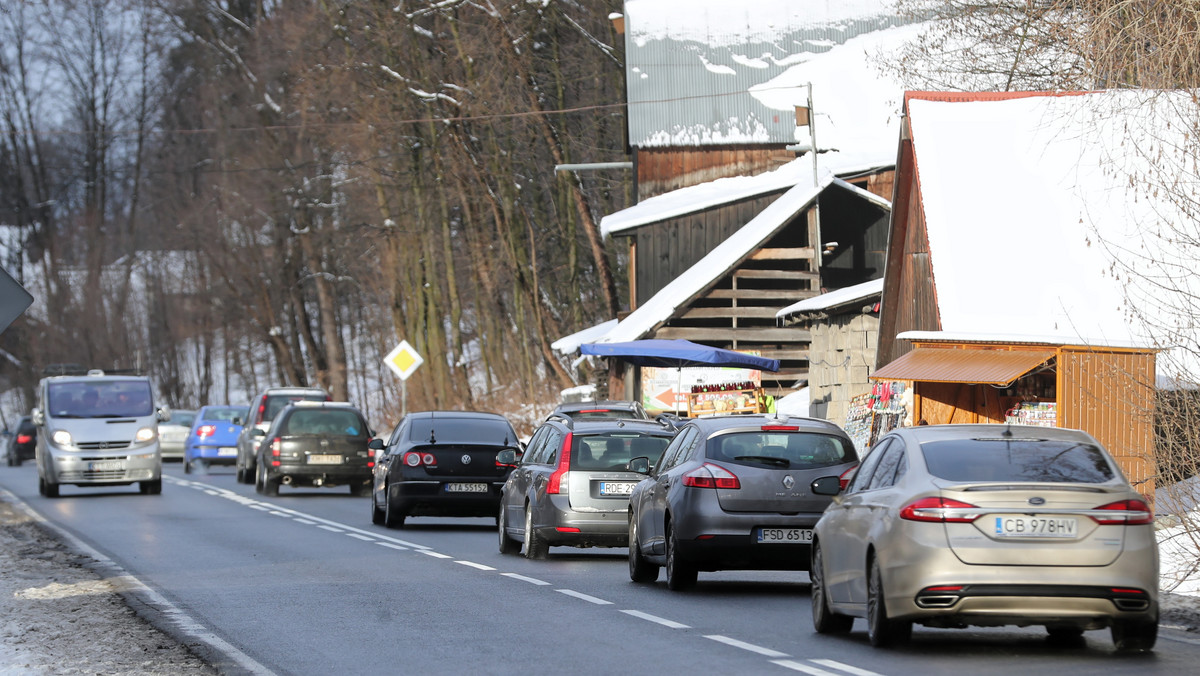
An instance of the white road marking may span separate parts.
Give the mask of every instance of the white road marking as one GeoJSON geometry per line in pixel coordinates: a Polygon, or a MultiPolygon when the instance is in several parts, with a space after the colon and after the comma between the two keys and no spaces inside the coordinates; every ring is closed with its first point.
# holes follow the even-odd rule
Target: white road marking
{"type": "Polygon", "coordinates": [[[792,670],[810,674],[813,676],[838,676],[832,672],[813,666],[808,665],[792,660],[772,660],[772,663],[792,670]]]}
{"type": "Polygon", "coordinates": [[[620,612],[649,621],[674,629],[687,629],[691,626],[669,620],[635,610],[627,609],[620,612]]]}
{"type": "Polygon", "coordinates": [[[612,603],[602,599],[568,589],[556,589],[557,592],[595,604],[600,605],[612,605],[612,603]]]}
{"type": "Polygon", "coordinates": [[[375,538],[368,536],[362,535],[355,533],[345,533],[350,537],[364,541],[373,542],[375,538]]]}
{"type": "Polygon", "coordinates": [[[457,560],[456,563],[470,567],[485,571],[492,571],[497,569],[492,567],[464,560],[457,560]]]}
{"type": "Polygon", "coordinates": [[[550,583],[534,578],[528,577],[514,573],[501,573],[501,575],[533,584],[542,586],[551,584],[550,583]]]}
{"type": "Polygon", "coordinates": [[[270,509],[269,508],[261,505],[253,504],[249,504],[248,506],[253,509],[259,510],[262,511],[267,511],[270,509]]]}
{"type": "Polygon", "coordinates": [[[811,662],[833,669],[839,670],[857,676],[882,676],[876,672],[859,668],[832,660],[828,659],[812,659],[811,662]]]}
{"type": "Polygon", "coordinates": [[[436,558],[443,559],[449,559],[453,557],[443,554],[427,549],[423,549],[425,550],[420,550],[420,553],[436,558]]]}
{"type": "Polygon", "coordinates": [[[409,548],[402,546],[386,542],[377,542],[379,545],[390,548],[403,551],[409,551],[409,548]]]}
{"type": "Polygon", "coordinates": [[[322,524],[318,524],[318,528],[332,532],[337,533],[341,533],[346,532],[341,528],[335,527],[322,524]]]}
{"type": "Polygon", "coordinates": [[[294,521],[301,524],[308,525],[315,525],[316,522],[307,519],[296,517],[294,517],[294,521]]]}
{"type": "Polygon", "coordinates": [[[704,637],[712,640],[769,657],[778,658],[782,658],[789,657],[788,653],[784,653],[720,635],[707,635],[704,637]]]}

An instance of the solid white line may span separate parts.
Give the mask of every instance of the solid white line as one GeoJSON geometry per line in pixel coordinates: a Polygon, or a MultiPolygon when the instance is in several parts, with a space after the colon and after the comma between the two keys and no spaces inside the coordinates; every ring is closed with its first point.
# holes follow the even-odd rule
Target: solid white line
{"type": "Polygon", "coordinates": [[[828,659],[812,659],[811,662],[858,676],[882,676],[876,672],[863,669],[828,659]]]}
{"type": "Polygon", "coordinates": [[[769,657],[780,658],[790,657],[787,653],[780,652],[748,643],[735,639],[720,635],[707,635],[704,637],[712,640],[769,657]]]}
{"type": "Polygon", "coordinates": [[[270,509],[269,508],[261,505],[255,504],[250,504],[246,506],[258,510],[263,511],[267,511],[270,509]]]}
{"type": "Polygon", "coordinates": [[[293,517],[295,522],[306,525],[315,525],[316,522],[306,519],[298,517],[293,517]]]}
{"type": "Polygon", "coordinates": [[[688,629],[690,626],[635,610],[621,610],[620,612],[665,626],[674,629],[688,629]]]}
{"type": "Polygon", "coordinates": [[[375,538],[368,536],[362,535],[355,533],[345,533],[350,537],[364,541],[373,542],[375,538]]]}
{"type": "Polygon", "coordinates": [[[128,581],[131,593],[141,597],[147,606],[157,609],[167,622],[171,623],[184,635],[207,645],[215,651],[224,655],[248,673],[267,676],[275,673],[210,631],[201,623],[173,604],[166,598],[126,571],[115,562],[90,546],[60,526],[44,518],[14,494],[4,489],[0,488],[6,500],[43,526],[54,531],[73,548],[96,560],[102,566],[114,572],[115,576],[121,577],[128,581]]]}
{"type": "Polygon", "coordinates": [[[485,571],[492,571],[497,569],[492,567],[464,560],[457,560],[456,563],[470,567],[485,571]]]}
{"type": "Polygon", "coordinates": [[[288,517],[289,518],[293,516],[293,515],[287,512],[276,510],[268,511],[269,515],[284,517],[288,517]]]}
{"type": "Polygon", "coordinates": [[[548,585],[551,583],[534,578],[528,577],[514,573],[503,573],[500,575],[537,585],[548,585]]]}
{"type": "Polygon", "coordinates": [[[436,558],[443,559],[448,559],[452,558],[451,556],[426,549],[427,550],[420,550],[420,553],[436,558]]]}
{"type": "Polygon", "coordinates": [[[341,533],[346,532],[341,528],[320,524],[318,524],[318,528],[332,532],[341,533]]]}
{"type": "Polygon", "coordinates": [[[210,495],[216,496],[221,494],[219,492],[214,490],[204,489],[204,492],[210,495]]]}
{"type": "Polygon", "coordinates": [[[409,551],[410,548],[386,542],[377,542],[379,545],[390,548],[403,551],[409,551]]]}
{"type": "Polygon", "coordinates": [[[568,589],[558,589],[557,592],[595,604],[600,605],[612,605],[612,603],[608,601],[592,596],[568,589]]]}
{"type": "Polygon", "coordinates": [[[837,676],[834,673],[812,666],[807,665],[793,660],[772,660],[773,664],[812,675],[813,676],[837,676]]]}

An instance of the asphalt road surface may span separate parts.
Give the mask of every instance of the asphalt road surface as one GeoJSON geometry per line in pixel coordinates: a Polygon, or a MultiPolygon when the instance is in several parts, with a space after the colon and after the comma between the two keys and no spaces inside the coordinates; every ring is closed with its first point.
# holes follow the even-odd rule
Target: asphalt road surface
{"type": "Polygon", "coordinates": [[[1154,654],[1115,658],[1107,630],[1089,632],[1075,645],[1052,644],[1041,629],[936,630],[916,627],[910,646],[883,651],[868,646],[863,621],[846,637],[817,636],[811,629],[808,580],[805,573],[733,571],[701,574],[698,586],[684,593],[669,592],[663,580],[650,587],[629,582],[624,549],[552,548],[545,562],[498,554],[493,519],[411,518],[403,531],[370,524],[368,498],[350,496],[347,489],[282,489],[278,498],[266,498],[235,482],[232,468],[185,476],[178,464],[167,464],[162,496],[142,496],[133,486],[99,490],[64,486],[59,499],[45,499],[36,492],[36,468],[31,463],[0,473],[0,483],[32,509],[141,581],[149,598],[142,611],[226,673],[328,674],[464,673],[508,674],[550,671],[577,674],[648,673],[799,673],[846,676],[958,673],[1009,675],[1014,671],[1068,675],[1189,673],[1200,660],[1200,643],[1192,634],[1164,629],[1154,654]]]}

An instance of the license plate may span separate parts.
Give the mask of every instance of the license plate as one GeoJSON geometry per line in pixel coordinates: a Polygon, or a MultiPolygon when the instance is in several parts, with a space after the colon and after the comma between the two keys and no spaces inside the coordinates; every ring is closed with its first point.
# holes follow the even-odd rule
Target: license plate
{"type": "Polygon", "coordinates": [[[993,535],[1000,538],[1075,538],[1078,534],[1078,520],[1073,517],[1055,517],[1016,515],[1004,515],[994,517],[993,528],[993,535]]]}
{"type": "Polygon", "coordinates": [[[125,461],[95,461],[93,462],[89,462],[88,467],[89,471],[102,471],[125,470],[125,461]]]}
{"type": "Polygon", "coordinates": [[[599,494],[602,496],[626,496],[630,495],[637,482],[600,482],[599,494]]]}
{"type": "Polygon", "coordinates": [[[334,454],[315,454],[309,456],[308,464],[341,464],[343,460],[342,456],[334,454]]]}
{"type": "Polygon", "coordinates": [[[218,456],[237,456],[237,447],[222,447],[218,449],[218,456]]]}
{"type": "Polygon", "coordinates": [[[488,492],[488,485],[484,483],[447,483],[445,487],[446,492],[454,492],[483,493],[488,492]]]}
{"type": "Polygon", "coordinates": [[[812,529],[790,528],[758,528],[757,543],[810,543],[812,540],[812,529]]]}

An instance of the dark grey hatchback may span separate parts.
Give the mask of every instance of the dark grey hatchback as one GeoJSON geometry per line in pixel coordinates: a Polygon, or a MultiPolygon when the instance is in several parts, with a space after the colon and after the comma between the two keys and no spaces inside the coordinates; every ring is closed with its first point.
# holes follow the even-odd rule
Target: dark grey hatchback
{"type": "Polygon", "coordinates": [[[695,583],[698,571],[733,569],[808,570],[812,529],[832,498],[814,493],[812,483],[820,477],[843,477],[857,465],[858,458],[851,439],[839,426],[824,420],[770,415],[745,414],[703,417],[687,421],[652,468],[648,457],[631,459],[629,468],[648,476],[634,487],[629,504],[629,569],[634,582],[654,582],[660,567],[666,566],[668,588],[678,591],[695,583]]]}
{"type": "Polygon", "coordinates": [[[298,401],[283,408],[275,417],[265,434],[253,429],[258,445],[255,480],[256,492],[271,496],[278,495],[280,485],[321,487],[348,486],[351,495],[365,495],[369,489],[374,455],[368,445],[372,434],[362,414],[349,403],[298,401]]]}

